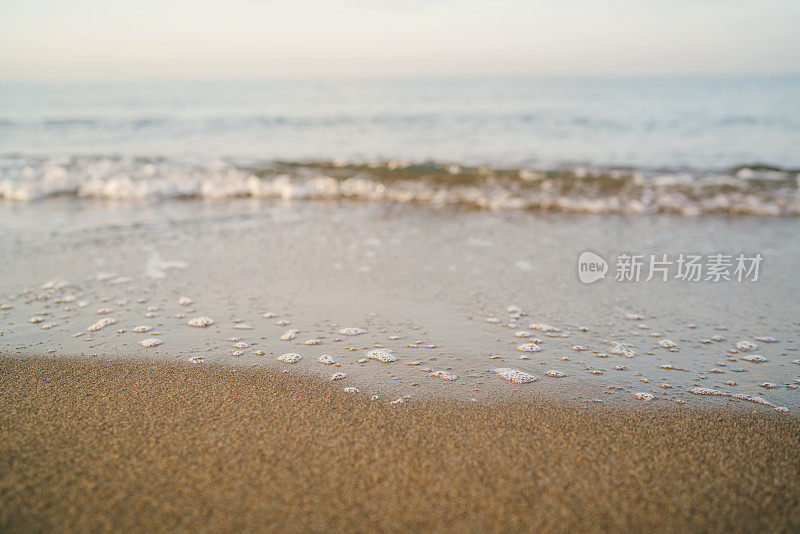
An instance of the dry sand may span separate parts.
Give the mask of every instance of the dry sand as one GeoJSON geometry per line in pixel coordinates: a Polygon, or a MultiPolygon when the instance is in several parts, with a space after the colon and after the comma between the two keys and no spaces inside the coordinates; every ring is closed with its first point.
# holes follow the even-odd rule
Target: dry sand
{"type": "Polygon", "coordinates": [[[55,359],[0,359],[0,531],[221,531],[244,530],[291,531],[539,531],[647,530],[670,531],[798,531],[800,527],[800,422],[793,416],[773,412],[723,409],[716,411],[647,405],[637,409],[581,406],[535,400],[479,405],[415,401],[396,406],[341,392],[341,387],[271,371],[206,365],[55,359]]]}

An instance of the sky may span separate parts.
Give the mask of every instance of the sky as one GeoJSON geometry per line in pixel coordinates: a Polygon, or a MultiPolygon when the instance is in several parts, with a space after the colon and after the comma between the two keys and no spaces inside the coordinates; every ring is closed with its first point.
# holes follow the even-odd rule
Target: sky
{"type": "Polygon", "coordinates": [[[0,80],[74,80],[194,78],[457,76],[540,76],[800,73],[800,0],[341,0],[1,0],[0,5],[0,80]]]}

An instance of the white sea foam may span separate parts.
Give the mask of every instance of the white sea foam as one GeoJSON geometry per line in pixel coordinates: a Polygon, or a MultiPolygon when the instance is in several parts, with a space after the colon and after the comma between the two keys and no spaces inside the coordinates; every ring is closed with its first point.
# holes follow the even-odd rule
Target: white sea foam
{"type": "Polygon", "coordinates": [[[659,368],[667,370],[671,370],[686,371],[685,369],[679,368],[675,366],[672,364],[663,364],[659,366],[659,368]]]}
{"type": "Polygon", "coordinates": [[[567,376],[566,373],[556,370],[548,370],[545,374],[546,376],[554,378],[562,378],[567,376]]]}
{"type": "Polygon", "coordinates": [[[535,343],[527,343],[523,344],[517,345],[517,350],[525,352],[539,352],[542,350],[541,346],[535,343]]]}
{"type": "Polygon", "coordinates": [[[354,327],[350,327],[346,328],[339,329],[339,334],[343,335],[354,336],[364,334],[367,332],[365,329],[354,327]]]}
{"type": "Polygon", "coordinates": [[[287,353],[278,357],[277,360],[284,363],[294,364],[298,362],[302,359],[302,355],[295,353],[287,353]]]}
{"type": "Polygon", "coordinates": [[[720,396],[743,400],[772,407],[779,411],[783,412],[787,411],[785,407],[780,407],[768,401],[762,397],[750,395],[724,392],[715,388],[695,387],[688,390],[692,393],[697,395],[720,396]]]}
{"type": "Polygon", "coordinates": [[[318,362],[323,364],[330,365],[336,365],[337,363],[332,356],[331,356],[327,354],[323,354],[318,358],[318,362]]]}
{"type": "Polygon", "coordinates": [[[145,347],[154,347],[162,344],[162,340],[155,338],[147,338],[145,339],[140,341],[139,344],[145,347]]]}
{"type": "Polygon", "coordinates": [[[530,383],[539,379],[535,376],[520,370],[511,368],[496,368],[491,370],[501,378],[510,382],[519,384],[530,383]]]}
{"type": "Polygon", "coordinates": [[[337,373],[333,373],[330,377],[330,381],[334,381],[339,380],[346,378],[346,373],[342,372],[335,372],[337,373]]]}
{"type": "Polygon", "coordinates": [[[385,363],[389,363],[397,361],[398,358],[394,355],[394,351],[387,349],[376,349],[371,351],[367,354],[367,358],[376,360],[385,363]]]}
{"type": "Polygon", "coordinates": [[[349,199],[440,204],[462,204],[491,210],[544,210],[587,213],[667,213],[690,216],[706,213],[775,216],[800,214],[795,176],[787,171],[736,173],[663,174],[601,169],[566,169],[545,180],[527,178],[532,171],[520,169],[513,180],[496,180],[490,168],[473,175],[460,172],[458,181],[450,179],[449,165],[441,165],[440,178],[431,180],[432,168],[423,176],[414,177],[388,164],[380,166],[380,173],[399,173],[388,181],[362,167],[338,166],[335,174],[313,166],[252,171],[252,164],[241,166],[219,162],[197,165],[173,161],[154,162],[148,159],[76,157],[68,159],[7,158],[0,170],[0,198],[24,202],[62,195],[127,200],[195,198],[221,199],[246,197],[292,199],[349,199]]]}
{"type": "Polygon", "coordinates": [[[551,332],[549,333],[557,332],[561,332],[560,328],[548,324],[540,323],[533,323],[529,325],[529,329],[545,332],[551,332]]]}
{"type": "Polygon", "coordinates": [[[88,327],[87,331],[93,332],[98,331],[106,327],[114,324],[117,322],[116,319],[109,317],[104,317],[88,327]]]}
{"type": "Polygon", "coordinates": [[[192,327],[201,328],[207,327],[214,324],[215,321],[209,317],[203,316],[199,316],[201,317],[196,317],[188,321],[187,324],[192,327]]]}
{"type": "Polygon", "coordinates": [[[189,265],[181,261],[165,261],[161,259],[159,253],[154,251],[148,261],[145,267],[145,276],[158,280],[166,279],[167,270],[180,269],[186,269],[189,265]]]}
{"type": "Polygon", "coordinates": [[[629,347],[625,346],[621,344],[615,344],[607,351],[611,354],[623,356],[627,358],[633,358],[636,354],[635,350],[629,347]]]}
{"type": "Polygon", "coordinates": [[[448,371],[441,370],[439,371],[435,371],[431,373],[431,376],[444,380],[449,381],[453,381],[458,380],[458,376],[448,371]]]}
{"type": "Polygon", "coordinates": [[[301,331],[297,329],[290,329],[283,333],[280,337],[281,340],[285,341],[289,341],[295,339],[297,334],[301,331]]]}

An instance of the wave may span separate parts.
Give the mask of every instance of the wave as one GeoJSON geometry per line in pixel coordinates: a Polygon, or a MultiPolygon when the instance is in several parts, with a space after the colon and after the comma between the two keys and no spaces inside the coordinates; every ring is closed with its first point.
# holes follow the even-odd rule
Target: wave
{"type": "Polygon", "coordinates": [[[193,163],[164,159],[119,157],[28,158],[16,156],[0,158],[0,198],[10,201],[35,201],[60,196],[96,199],[135,200],[161,200],[194,198],[218,200],[240,198],[387,201],[445,205],[462,205],[491,210],[537,210],[573,213],[644,214],[668,213],[689,216],[716,214],[773,216],[800,216],[799,171],[760,165],[739,166],[724,172],[675,171],[671,172],[617,168],[566,167],[555,169],[508,169],[463,166],[438,162],[414,163],[392,161],[364,164],[332,162],[272,162],[220,161],[193,163]]]}

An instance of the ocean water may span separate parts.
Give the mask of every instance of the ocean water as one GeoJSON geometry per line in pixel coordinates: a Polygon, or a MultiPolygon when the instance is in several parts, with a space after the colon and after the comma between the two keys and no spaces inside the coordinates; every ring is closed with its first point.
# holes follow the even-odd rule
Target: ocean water
{"type": "Polygon", "coordinates": [[[600,79],[384,80],[204,82],[197,81],[36,84],[0,84],[0,198],[28,200],[63,194],[100,198],[267,197],[295,198],[324,197],[469,204],[480,208],[550,210],[571,212],[796,215],[800,213],[797,189],[800,150],[800,76],[734,78],[712,77],[600,79]]]}
{"type": "Polygon", "coordinates": [[[428,80],[212,83],[192,82],[0,85],[0,354],[13,357],[50,356],[141,357],[276,368],[315,375],[380,401],[412,402],[430,395],[488,402],[500,395],[550,395],[593,403],[736,404],[762,410],[800,410],[800,284],[800,194],[800,77],[579,80],[428,80]],[[619,255],[760,254],[764,261],[758,281],[615,281],[613,275],[591,284],[580,283],[576,263],[585,250],[611,260],[619,255]]]}

